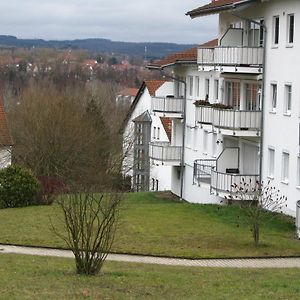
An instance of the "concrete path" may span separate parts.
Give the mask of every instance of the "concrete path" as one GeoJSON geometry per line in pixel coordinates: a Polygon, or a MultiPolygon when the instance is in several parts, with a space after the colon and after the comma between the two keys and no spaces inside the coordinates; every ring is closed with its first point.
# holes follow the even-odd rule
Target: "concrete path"
{"type": "MultiPolygon", "coordinates": [[[[119,254],[109,254],[107,258],[108,261],[113,261],[135,263],[153,264],[175,266],[201,267],[218,268],[300,268],[300,258],[287,258],[243,259],[199,259],[195,260],[157,257],[119,254]]],[[[71,251],[67,250],[51,249],[30,247],[10,246],[0,244],[0,253],[8,253],[30,255],[71,258],[74,257],[71,251]]]]}

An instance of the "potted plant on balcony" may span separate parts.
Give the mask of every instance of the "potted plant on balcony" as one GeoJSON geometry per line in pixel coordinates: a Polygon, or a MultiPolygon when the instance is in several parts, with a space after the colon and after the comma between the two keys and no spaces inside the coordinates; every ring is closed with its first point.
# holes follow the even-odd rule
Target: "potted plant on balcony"
{"type": "Polygon", "coordinates": [[[211,107],[215,109],[233,109],[233,107],[231,106],[220,103],[213,103],[215,104],[211,104],[211,107]]]}
{"type": "Polygon", "coordinates": [[[213,105],[207,100],[196,100],[194,103],[195,106],[198,107],[203,106],[207,106],[211,107],[213,105]]]}

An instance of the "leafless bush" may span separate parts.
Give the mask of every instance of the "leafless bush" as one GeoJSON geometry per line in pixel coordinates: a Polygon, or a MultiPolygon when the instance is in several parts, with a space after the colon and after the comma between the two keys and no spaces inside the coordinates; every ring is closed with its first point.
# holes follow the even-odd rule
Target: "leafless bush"
{"type": "Polygon", "coordinates": [[[246,214],[247,220],[251,227],[252,235],[255,246],[259,245],[260,233],[260,227],[263,221],[264,213],[268,211],[275,213],[282,213],[283,209],[286,205],[287,197],[280,195],[280,191],[274,187],[269,182],[265,185],[259,181],[255,182],[249,181],[247,183],[243,177],[239,184],[232,184],[233,191],[231,195],[227,197],[227,200],[232,201],[238,201],[244,210],[246,214]]]}
{"type": "Polygon", "coordinates": [[[95,275],[99,273],[107,256],[111,249],[114,239],[119,210],[119,206],[123,195],[116,193],[112,193],[99,195],[89,191],[80,191],[78,192],[71,192],[67,195],[63,195],[59,198],[58,203],[62,210],[63,214],[63,222],[65,229],[65,233],[62,233],[58,228],[53,228],[55,233],[64,240],[75,256],[76,268],[78,274],[95,275]]]}

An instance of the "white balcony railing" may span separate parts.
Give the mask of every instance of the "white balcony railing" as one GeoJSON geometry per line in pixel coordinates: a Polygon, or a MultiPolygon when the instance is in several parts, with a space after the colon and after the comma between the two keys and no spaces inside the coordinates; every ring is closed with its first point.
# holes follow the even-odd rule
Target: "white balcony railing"
{"type": "Polygon", "coordinates": [[[181,160],[182,151],[182,147],[180,146],[172,146],[167,142],[162,142],[160,143],[150,143],[150,148],[149,155],[152,159],[160,161],[163,163],[170,162],[174,162],[175,164],[179,164],[181,160]]]}
{"type": "Polygon", "coordinates": [[[214,48],[198,48],[198,64],[203,65],[214,65],[223,66],[221,65],[228,66],[261,66],[263,63],[263,47],[216,47],[214,48]]]}
{"type": "Polygon", "coordinates": [[[255,190],[259,181],[259,175],[257,174],[252,175],[244,174],[236,174],[224,173],[218,172],[213,169],[211,173],[211,190],[218,192],[233,193],[237,192],[237,191],[235,187],[236,185],[237,187],[241,185],[243,186],[247,185],[247,189],[250,191],[255,190]]]}
{"type": "Polygon", "coordinates": [[[203,105],[204,106],[197,106],[195,112],[196,110],[196,122],[202,124],[212,124],[213,110],[213,108],[212,107],[203,105]]]}
{"type": "Polygon", "coordinates": [[[242,110],[222,109],[213,109],[213,118],[212,123],[214,127],[233,130],[244,130],[261,131],[261,111],[246,111],[242,110]]]}
{"type": "Polygon", "coordinates": [[[208,183],[210,184],[211,180],[211,175],[213,168],[216,168],[217,160],[218,159],[199,159],[194,161],[194,183],[196,183],[200,184],[201,182],[208,183]]]}
{"type": "Polygon", "coordinates": [[[152,97],[152,109],[154,112],[173,113],[178,113],[183,114],[184,100],[183,98],[165,97],[152,97]]]}

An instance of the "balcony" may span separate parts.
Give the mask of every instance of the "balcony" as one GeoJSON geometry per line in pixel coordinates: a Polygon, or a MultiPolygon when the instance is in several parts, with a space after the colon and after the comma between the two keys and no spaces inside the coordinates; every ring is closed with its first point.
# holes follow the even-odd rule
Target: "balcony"
{"type": "Polygon", "coordinates": [[[155,162],[153,163],[157,164],[175,166],[180,166],[181,164],[182,147],[180,146],[173,146],[171,145],[167,142],[159,142],[161,143],[156,142],[152,142],[150,145],[149,154],[150,158],[155,162]]]}
{"type": "Polygon", "coordinates": [[[218,195],[234,194],[237,191],[234,187],[235,185],[239,186],[241,184],[246,184],[249,189],[250,190],[254,189],[254,191],[257,186],[257,183],[260,179],[258,174],[252,174],[254,175],[246,174],[239,174],[225,173],[219,172],[213,169],[211,173],[211,193],[215,193],[214,192],[218,195]]]}
{"type": "Polygon", "coordinates": [[[196,114],[196,123],[198,123],[204,125],[211,125],[212,123],[213,112],[213,108],[211,106],[205,105],[199,105],[201,106],[196,106],[196,110],[195,108],[196,114]]]}
{"type": "Polygon", "coordinates": [[[263,55],[263,51],[264,51],[262,47],[241,47],[237,46],[233,47],[221,47],[209,48],[198,48],[198,63],[202,70],[211,69],[212,65],[217,71],[223,72],[246,73],[262,73],[263,55]]]}
{"type": "Polygon", "coordinates": [[[232,110],[234,109],[213,109],[213,113],[212,124],[215,127],[219,129],[219,133],[230,135],[241,136],[259,136],[261,129],[261,116],[262,112],[260,111],[232,110]]]}
{"type": "Polygon", "coordinates": [[[202,182],[203,183],[211,184],[211,177],[212,171],[215,167],[216,169],[217,160],[215,159],[199,159],[194,161],[194,184],[198,184],[199,186],[202,182]]]}
{"type": "Polygon", "coordinates": [[[179,118],[183,118],[184,100],[183,98],[165,97],[152,97],[152,111],[162,117],[179,118]]]}

